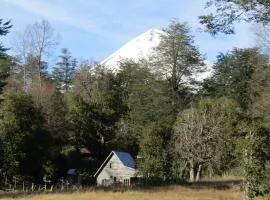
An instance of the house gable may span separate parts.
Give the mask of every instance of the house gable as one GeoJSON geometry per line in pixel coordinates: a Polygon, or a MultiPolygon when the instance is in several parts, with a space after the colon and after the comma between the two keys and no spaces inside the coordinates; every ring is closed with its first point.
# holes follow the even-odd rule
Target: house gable
{"type": "Polygon", "coordinates": [[[94,175],[94,177],[97,177],[98,175],[103,169],[113,156],[116,156],[122,164],[126,167],[128,167],[135,170],[136,168],[136,164],[134,160],[130,155],[129,153],[123,152],[112,151],[109,155],[101,165],[100,167],[94,175]]]}
{"type": "Polygon", "coordinates": [[[119,182],[123,183],[128,180],[129,181],[131,177],[134,177],[136,172],[135,165],[136,167],[135,162],[129,154],[124,152],[116,152],[112,151],[102,164],[101,166],[95,174],[94,176],[98,179],[97,180],[98,185],[109,185],[115,182],[119,182]]]}

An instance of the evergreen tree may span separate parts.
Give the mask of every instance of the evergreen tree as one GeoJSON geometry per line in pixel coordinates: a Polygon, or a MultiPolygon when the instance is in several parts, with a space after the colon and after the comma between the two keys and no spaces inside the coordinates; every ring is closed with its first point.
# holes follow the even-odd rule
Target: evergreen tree
{"type": "Polygon", "coordinates": [[[160,35],[161,40],[158,46],[155,50],[152,59],[153,70],[160,74],[162,78],[166,77],[170,85],[169,90],[172,101],[172,103],[176,105],[176,109],[179,109],[180,103],[184,104],[188,103],[188,85],[190,86],[194,85],[194,81],[192,75],[197,72],[203,71],[203,59],[198,50],[194,44],[193,38],[190,34],[190,30],[187,24],[182,24],[177,21],[172,21],[168,28],[163,29],[164,33],[160,35]]]}
{"type": "Polygon", "coordinates": [[[72,59],[70,52],[69,53],[68,49],[64,48],[63,50],[62,48],[62,55],[59,56],[60,60],[57,64],[57,67],[54,67],[53,76],[53,77],[57,82],[59,89],[66,91],[68,91],[70,88],[72,79],[74,78],[76,67],[77,64],[75,59],[72,59]]]}
{"type": "Polygon", "coordinates": [[[4,152],[2,169],[9,177],[16,176],[24,177],[30,181],[40,181],[45,172],[43,165],[48,160],[48,148],[49,137],[44,127],[44,120],[41,111],[35,107],[30,96],[21,94],[11,94],[5,98],[1,105],[0,114],[0,125],[1,129],[0,136],[3,146],[2,148],[4,152]]]}
{"type": "MultiPolygon", "coordinates": [[[[114,75],[111,73],[104,70],[102,66],[98,66],[93,69],[85,68],[81,69],[74,79],[74,88],[70,94],[69,101],[69,110],[68,117],[74,134],[72,140],[73,145],[78,149],[85,148],[89,149],[92,153],[93,160],[100,164],[101,164],[112,149],[113,141],[116,130],[116,123],[119,119],[118,109],[120,102],[115,99],[117,97],[114,92],[114,75]]],[[[91,168],[92,173],[96,169],[95,163],[92,163],[91,168]]]]}
{"type": "Polygon", "coordinates": [[[257,83],[259,76],[254,81],[254,76],[256,71],[262,71],[261,74],[265,73],[269,74],[267,57],[259,53],[257,49],[250,48],[252,49],[234,49],[230,52],[226,54],[221,54],[216,58],[218,58],[217,62],[213,67],[214,71],[212,76],[204,81],[203,86],[202,94],[207,96],[218,97],[226,96],[235,100],[236,100],[243,109],[248,109],[250,105],[254,102],[254,97],[259,93],[254,91],[254,86],[252,82],[257,85],[257,90],[260,88],[265,87],[265,83],[267,86],[267,80],[266,76],[263,80],[258,81],[262,84],[258,85],[257,83]]]}
{"type": "MultiPolygon", "coordinates": [[[[3,88],[6,84],[6,82],[5,81],[9,74],[9,69],[10,59],[7,58],[6,52],[8,49],[3,46],[1,42],[0,45],[0,95],[2,92],[3,88]]],[[[12,26],[10,23],[10,21],[4,22],[3,23],[3,19],[0,19],[0,36],[4,36],[9,33],[10,30],[12,26]]]]}
{"type": "MultiPolygon", "coordinates": [[[[9,33],[10,30],[12,26],[10,23],[10,21],[4,22],[3,23],[3,19],[0,19],[0,36],[4,36],[9,33]]],[[[6,53],[5,53],[8,49],[9,48],[5,48],[2,44],[1,42],[0,45],[0,59],[3,59],[6,55],[6,53]]]]}
{"type": "Polygon", "coordinates": [[[262,184],[259,184],[259,180],[266,177],[263,174],[265,169],[267,157],[265,152],[269,152],[269,148],[265,150],[270,138],[268,131],[269,131],[269,117],[266,110],[270,109],[268,101],[270,82],[269,81],[270,73],[268,61],[268,57],[259,53],[258,49],[234,49],[231,53],[219,56],[218,62],[214,66],[214,71],[213,76],[208,79],[204,82],[203,94],[209,95],[213,97],[218,97],[225,96],[234,100],[240,105],[241,110],[237,125],[238,129],[236,129],[235,141],[239,140],[240,147],[239,148],[243,159],[242,166],[245,173],[244,176],[245,180],[245,199],[250,199],[257,195],[262,194],[261,191],[262,184]],[[257,149],[260,145],[263,149],[257,149]]]}
{"type": "Polygon", "coordinates": [[[161,80],[152,73],[147,63],[137,63],[132,61],[122,62],[121,64],[119,73],[116,75],[119,82],[119,94],[122,100],[122,106],[124,112],[118,125],[119,129],[117,136],[118,146],[122,150],[128,151],[136,155],[139,149],[140,138],[142,137],[144,128],[151,124],[155,124],[157,128],[160,127],[170,127],[174,120],[173,109],[170,103],[170,100],[168,96],[168,85],[166,80],[161,80]]]}
{"type": "Polygon", "coordinates": [[[267,170],[267,163],[270,159],[269,155],[270,151],[270,142],[269,129],[263,126],[259,121],[248,116],[242,116],[241,120],[238,124],[238,137],[236,137],[237,145],[237,149],[241,155],[242,161],[241,166],[243,167],[244,173],[245,199],[248,200],[260,195],[263,196],[269,194],[269,184],[270,180],[266,170],[267,170]]]}
{"type": "Polygon", "coordinates": [[[47,73],[48,67],[48,63],[44,61],[40,61],[40,72],[37,68],[37,66],[39,62],[37,57],[31,54],[28,54],[26,59],[26,63],[24,65],[26,69],[25,79],[27,88],[33,84],[35,84],[39,82],[40,75],[42,79],[46,78],[48,75],[48,71],[47,73]]]}
{"type": "Polygon", "coordinates": [[[142,135],[140,139],[140,149],[137,161],[138,161],[140,171],[139,172],[143,177],[147,181],[158,181],[157,183],[161,181],[166,181],[172,179],[171,167],[172,163],[172,157],[170,149],[170,144],[169,142],[171,138],[170,134],[172,130],[169,130],[154,123],[153,123],[144,127],[142,135]]]}

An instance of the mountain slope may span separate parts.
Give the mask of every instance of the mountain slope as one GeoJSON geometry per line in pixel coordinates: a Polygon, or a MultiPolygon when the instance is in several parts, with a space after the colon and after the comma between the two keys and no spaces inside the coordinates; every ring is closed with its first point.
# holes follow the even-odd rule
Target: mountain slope
{"type": "Polygon", "coordinates": [[[117,71],[119,68],[119,62],[124,59],[132,59],[136,61],[142,58],[146,58],[152,54],[154,46],[155,47],[157,47],[160,41],[160,36],[163,32],[161,30],[155,29],[151,29],[147,31],[136,37],[122,47],[114,53],[101,62],[105,67],[114,71],[117,71]]]}

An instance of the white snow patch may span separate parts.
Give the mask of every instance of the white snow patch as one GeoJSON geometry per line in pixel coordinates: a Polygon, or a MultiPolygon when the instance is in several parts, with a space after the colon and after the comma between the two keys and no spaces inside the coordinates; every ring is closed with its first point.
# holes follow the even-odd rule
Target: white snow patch
{"type": "Polygon", "coordinates": [[[161,30],[155,29],[151,29],[136,37],[129,42],[127,43],[114,53],[101,62],[101,64],[105,66],[107,68],[114,71],[118,71],[119,69],[119,64],[121,60],[130,59],[137,61],[143,58],[147,59],[152,53],[153,52],[153,48],[157,47],[160,41],[160,36],[163,32],[161,30]]]}

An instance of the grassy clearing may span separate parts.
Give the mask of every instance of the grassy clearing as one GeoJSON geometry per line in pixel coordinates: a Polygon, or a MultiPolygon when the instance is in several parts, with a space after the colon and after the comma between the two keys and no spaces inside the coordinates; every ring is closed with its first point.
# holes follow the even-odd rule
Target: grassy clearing
{"type": "MultiPolygon", "coordinates": [[[[208,189],[192,189],[184,187],[178,186],[169,186],[171,187],[154,188],[156,189],[141,191],[114,192],[94,191],[96,192],[84,192],[68,194],[44,194],[21,197],[14,198],[17,200],[98,200],[96,199],[105,200],[241,200],[243,197],[243,192],[238,189],[240,188],[234,188],[226,190],[208,189]]],[[[8,198],[3,198],[3,200],[8,200],[13,199],[10,197],[8,198]]]]}

